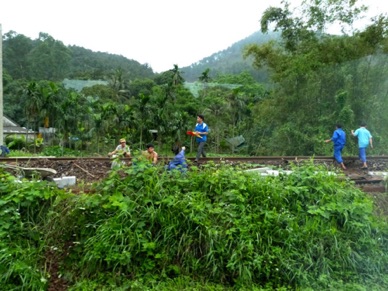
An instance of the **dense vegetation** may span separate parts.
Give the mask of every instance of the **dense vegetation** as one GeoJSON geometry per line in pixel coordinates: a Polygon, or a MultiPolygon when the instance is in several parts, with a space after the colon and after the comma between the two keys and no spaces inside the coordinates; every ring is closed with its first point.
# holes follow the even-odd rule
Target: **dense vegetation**
{"type": "Polygon", "coordinates": [[[224,290],[230,288],[253,290],[293,289],[308,290],[385,290],[388,285],[388,221],[374,217],[371,199],[348,181],[328,174],[326,168],[317,168],[311,164],[294,168],[293,174],[265,177],[225,165],[215,167],[211,165],[200,171],[194,167],[184,176],[178,171],[169,174],[162,169],[138,162],[136,166],[122,168],[119,172],[113,171],[107,179],[93,187],[93,193],[75,194],[57,189],[48,182],[18,182],[0,169],[1,188],[0,219],[0,285],[8,291],[22,287],[27,290],[44,290],[55,284],[67,285],[70,290],[146,290],[152,288],[158,290],[224,290]]]}
{"type": "Polygon", "coordinates": [[[119,67],[126,72],[142,78],[152,77],[154,74],[151,68],[146,65],[142,65],[138,62],[121,56],[100,52],[95,52],[81,47],[73,46],[66,46],[60,41],[55,39],[46,33],[40,33],[38,39],[32,40],[25,36],[14,31],[10,31],[3,36],[4,47],[3,50],[3,65],[7,73],[15,80],[40,80],[61,81],[66,78],[77,79],[92,79],[97,80],[106,78],[109,72],[119,67]]]}
{"type": "MultiPolygon", "coordinates": [[[[235,62],[228,63],[229,58],[237,59],[236,47],[242,49],[247,39],[227,50],[185,69],[197,75],[195,84],[186,84],[184,72],[176,65],[172,69],[156,75],[148,65],[141,65],[135,61],[103,53],[95,53],[79,47],[67,47],[43,32],[36,41],[10,31],[4,37],[4,113],[22,125],[36,130],[40,127],[53,127],[57,129],[54,139],[45,139],[44,144],[68,146],[70,140],[78,140],[71,145],[92,153],[105,153],[114,146],[120,137],[126,137],[135,148],[143,148],[145,142],[155,139],[157,150],[164,151],[170,148],[172,143],[191,143],[184,133],[194,127],[196,113],[203,113],[211,130],[208,145],[209,151],[216,153],[238,152],[251,155],[329,155],[332,148],[323,143],[332,133],[336,122],[340,122],[348,134],[364,120],[373,134],[375,149],[373,154],[387,154],[388,142],[385,134],[388,130],[387,73],[387,19],[383,16],[376,17],[369,26],[362,30],[346,30],[364,9],[356,7],[357,1],[306,1],[296,16],[285,1],[282,8],[270,8],[264,14],[261,20],[262,33],[268,33],[273,26],[278,36],[267,42],[264,37],[245,47],[244,54],[262,76],[251,74],[252,69],[244,71],[235,70],[235,62]],[[64,86],[62,82],[63,78],[87,80],[100,79],[101,83],[78,91],[64,86]],[[325,34],[325,28],[332,23],[341,23],[346,33],[339,35],[325,34]],[[241,136],[245,142],[241,148],[229,143],[230,138],[241,136]],[[150,134],[149,130],[158,130],[158,136],[150,134]],[[228,73],[219,73],[221,64],[228,73]]],[[[356,140],[349,137],[344,154],[353,155],[357,153],[356,140]]]]}
{"type": "MultiPolygon", "coordinates": [[[[55,285],[74,290],[223,290],[227,289],[252,290],[388,290],[388,228],[386,216],[377,217],[371,199],[341,175],[329,175],[326,168],[318,168],[310,164],[293,168],[293,174],[265,177],[243,171],[240,167],[206,165],[201,170],[194,166],[184,175],[137,161],[133,166],[111,172],[108,178],[94,185],[78,185],[74,189],[61,190],[50,182],[19,180],[0,169],[0,287],[6,290],[47,290],[55,285]]],[[[365,120],[374,137],[375,154],[387,154],[388,143],[387,60],[387,19],[379,16],[364,30],[336,36],[325,34],[325,25],[337,21],[344,25],[351,24],[361,11],[353,6],[357,1],[322,1],[306,1],[296,16],[285,1],[281,8],[270,8],[263,15],[261,25],[263,34],[273,25],[279,36],[271,41],[253,43],[244,48],[247,63],[253,64],[257,74],[234,67],[225,73],[206,65],[223,58],[218,64],[226,65],[231,54],[237,58],[236,51],[224,51],[183,71],[177,65],[162,74],[154,74],[148,66],[125,58],[76,47],[67,47],[43,32],[36,41],[13,32],[4,35],[4,113],[22,125],[34,129],[55,127],[56,135],[34,141],[33,149],[45,147],[44,152],[51,155],[67,155],[73,146],[79,153],[105,154],[115,146],[118,138],[126,137],[133,148],[143,148],[146,142],[155,139],[157,151],[169,148],[172,143],[191,143],[185,133],[194,126],[196,114],[203,113],[211,129],[208,146],[212,153],[241,153],[253,155],[312,155],[331,154],[332,149],[322,142],[332,134],[335,122],[341,122],[348,133],[365,120]],[[64,86],[64,78],[98,82],[77,90],[64,86]],[[229,138],[238,136],[246,140],[242,147],[228,142],[229,138]],[[184,83],[190,69],[198,80],[193,84],[184,83]],[[159,131],[157,136],[149,133],[151,129],[159,131]]],[[[24,147],[26,140],[8,136],[7,145],[17,148],[24,147]]],[[[349,137],[344,154],[357,154],[356,143],[349,137]]]]}

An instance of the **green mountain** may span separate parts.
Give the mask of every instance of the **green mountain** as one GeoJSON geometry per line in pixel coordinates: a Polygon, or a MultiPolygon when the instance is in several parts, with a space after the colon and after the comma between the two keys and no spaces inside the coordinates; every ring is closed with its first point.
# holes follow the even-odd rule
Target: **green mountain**
{"type": "MultiPolygon", "coordinates": [[[[65,79],[82,80],[110,80],[119,71],[125,78],[130,80],[146,78],[152,78],[156,75],[148,64],[141,64],[135,60],[129,59],[123,56],[101,52],[97,52],[78,46],[66,46],[60,41],[45,33],[40,33],[38,38],[34,40],[15,32],[11,31],[3,35],[3,60],[4,70],[12,79],[61,81],[65,79]]],[[[243,50],[246,45],[254,43],[264,43],[279,36],[276,34],[264,34],[257,32],[235,43],[224,50],[215,53],[187,67],[180,68],[184,78],[188,82],[195,82],[206,69],[210,69],[210,77],[225,74],[239,74],[244,71],[249,72],[258,82],[266,82],[268,76],[265,70],[257,70],[252,67],[252,59],[243,59],[243,50]]]]}
{"type": "Polygon", "coordinates": [[[116,55],[102,52],[97,52],[77,46],[65,46],[61,41],[57,40],[45,33],[40,33],[38,38],[33,40],[21,34],[11,31],[3,35],[3,60],[4,72],[9,75],[12,79],[61,81],[66,78],[70,79],[93,80],[109,80],[112,75],[117,75],[117,71],[133,80],[137,78],[151,78],[155,75],[152,69],[148,66],[120,55],[116,55]]]}
{"type": "Polygon", "coordinates": [[[278,38],[279,34],[275,33],[269,34],[264,34],[260,32],[256,32],[251,35],[233,44],[226,49],[215,53],[187,67],[181,68],[184,79],[188,82],[192,82],[197,81],[199,77],[206,69],[210,69],[210,77],[214,77],[218,75],[229,74],[239,74],[244,71],[249,72],[254,78],[256,80],[260,82],[267,82],[268,76],[265,70],[257,70],[252,67],[252,61],[250,58],[246,59],[243,58],[243,51],[245,46],[249,44],[255,43],[259,44],[268,42],[269,40],[278,38]]]}

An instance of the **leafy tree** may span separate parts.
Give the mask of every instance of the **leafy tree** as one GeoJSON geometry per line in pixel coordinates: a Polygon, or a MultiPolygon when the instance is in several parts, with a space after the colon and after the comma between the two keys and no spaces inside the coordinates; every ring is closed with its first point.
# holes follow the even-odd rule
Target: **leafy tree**
{"type": "Polygon", "coordinates": [[[61,99],[58,105],[58,111],[61,117],[61,118],[57,120],[56,125],[57,127],[62,133],[64,141],[67,142],[72,135],[78,135],[77,129],[82,131],[82,129],[87,120],[85,109],[84,111],[86,101],[83,95],[71,90],[67,90],[64,95],[61,99]]]}
{"type": "Polygon", "coordinates": [[[143,147],[144,131],[149,126],[150,122],[150,118],[152,115],[152,107],[150,104],[151,97],[152,96],[141,93],[136,97],[131,98],[131,104],[133,107],[134,111],[134,115],[133,122],[136,126],[138,134],[135,135],[139,137],[139,145],[141,149],[143,147]]]}
{"type": "MultiPolygon", "coordinates": [[[[363,32],[355,32],[351,35],[333,36],[324,33],[329,24],[340,22],[345,30],[366,8],[356,5],[357,1],[304,1],[299,14],[293,13],[287,0],[281,9],[272,7],[265,11],[261,20],[262,32],[268,32],[271,23],[275,23],[275,30],[281,31],[281,42],[272,42],[262,45],[253,44],[247,47],[244,55],[253,57],[254,64],[257,68],[268,67],[275,85],[272,96],[255,111],[264,119],[269,119],[274,129],[267,138],[272,150],[279,154],[318,154],[323,152],[322,144],[323,136],[329,134],[337,121],[344,122],[349,126],[354,125],[356,118],[374,115],[365,105],[369,103],[373,86],[382,78],[373,74],[382,68],[377,62],[370,62],[372,53],[378,53],[385,44],[384,40],[387,32],[386,21],[381,17],[363,32]],[[376,79],[371,78],[372,73],[376,79]],[[263,114],[269,114],[268,118],[263,114]]],[[[381,96],[384,90],[376,94],[381,96]]],[[[261,131],[265,131],[264,124],[261,131]]]]}
{"type": "Polygon", "coordinates": [[[4,114],[24,126],[29,127],[26,116],[25,111],[27,100],[24,95],[24,91],[27,85],[27,81],[19,80],[13,80],[11,76],[7,72],[3,72],[4,90],[3,95],[4,93],[4,114]]]}
{"type": "Polygon", "coordinates": [[[130,82],[128,86],[128,93],[130,97],[137,97],[141,95],[141,94],[145,95],[149,95],[152,94],[152,89],[156,84],[153,80],[146,78],[144,79],[136,79],[130,82]]]}
{"type": "Polygon", "coordinates": [[[208,138],[209,138],[209,144],[211,145],[213,140],[214,144],[213,146],[215,152],[218,153],[220,152],[220,147],[221,141],[225,138],[227,129],[227,125],[229,121],[228,117],[225,113],[227,106],[226,96],[227,92],[224,88],[220,87],[215,87],[208,90],[207,94],[204,100],[204,104],[206,104],[206,108],[204,109],[204,113],[206,117],[206,122],[211,129],[211,133],[208,138]]]}
{"type": "Polygon", "coordinates": [[[200,79],[198,80],[204,83],[208,83],[213,79],[210,76],[210,68],[207,68],[206,70],[202,72],[201,76],[197,79],[200,79]]]}
{"type": "Polygon", "coordinates": [[[93,97],[98,98],[102,101],[106,101],[113,100],[115,95],[115,91],[114,90],[111,86],[99,84],[91,87],[86,87],[81,90],[81,91],[85,96],[89,96],[93,97]]]}
{"type": "Polygon", "coordinates": [[[28,59],[31,65],[30,67],[31,77],[35,79],[58,81],[62,80],[65,78],[70,66],[71,55],[71,51],[60,41],[55,40],[54,38],[49,35],[45,33],[40,33],[39,38],[36,42],[36,44],[32,50],[28,53],[28,59]]]}
{"type": "Polygon", "coordinates": [[[181,74],[182,74],[180,70],[179,69],[178,65],[174,64],[174,68],[169,71],[171,74],[171,79],[169,83],[170,86],[174,86],[181,85],[184,83],[184,79],[181,74]]]}
{"type": "Polygon", "coordinates": [[[22,34],[18,34],[14,31],[9,31],[8,33],[4,34],[3,39],[4,43],[3,52],[4,68],[7,68],[8,73],[15,79],[27,79],[30,77],[28,73],[30,69],[30,65],[28,61],[28,53],[32,50],[33,46],[32,40],[22,34]]]}
{"type": "Polygon", "coordinates": [[[34,82],[30,82],[25,90],[25,96],[27,97],[26,110],[26,114],[29,121],[32,121],[35,126],[35,130],[39,126],[49,127],[50,113],[53,117],[56,114],[50,109],[54,109],[56,104],[55,95],[57,93],[58,89],[54,83],[41,82],[41,83],[34,82]]]}

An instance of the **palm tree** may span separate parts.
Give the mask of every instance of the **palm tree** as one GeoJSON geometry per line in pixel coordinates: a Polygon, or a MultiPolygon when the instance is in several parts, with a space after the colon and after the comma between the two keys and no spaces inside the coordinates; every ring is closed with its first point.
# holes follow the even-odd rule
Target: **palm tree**
{"type": "Polygon", "coordinates": [[[132,104],[134,108],[134,123],[137,124],[137,128],[139,129],[140,133],[140,137],[139,145],[142,149],[144,129],[147,125],[150,119],[151,119],[152,109],[151,109],[149,104],[150,100],[150,96],[142,93],[141,92],[137,98],[133,98],[133,100],[132,104]]]}
{"type": "Polygon", "coordinates": [[[78,125],[84,121],[84,110],[82,97],[84,97],[78,93],[74,91],[67,91],[61,100],[62,101],[59,106],[59,110],[61,118],[58,122],[58,127],[63,133],[64,141],[68,141],[71,134],[74,134],[78,127],[78,125]]]}
{"type": "Polygon", "coordinates": [[[30,82],[24,92],[27,98],[26,99],[26,103],[25,112],[28,122],[31,122],[34,126],[35,131],[37,128],[39,118],[42,105],[43,102],[40,94],[37,94],[37,90],[36,89],[37,85],[36,82],[30,82]]]}
{"type": "Polygon", "coordinates": [[[52,117],[56,116],[58,105],[58,99],[59,87],[55,83],[51,82],[45,83],[47,82],[36,83],[38,82],[30,82],[27,86],[25,93],[27,96],[27,101],[26,108],[27,112],[32,118],[31,114],[35,116],[35,118],[43,117],[44,119],[43,124],[45,128],[48,128],[50,124],[50,116],[52,117]]]}
{"type": "Polygon", "coordinates": [[[184,79],[181,75],[182,74],[180,70],[179,69],[178,65],[174,64],[174,68],[168,71],[172,73],[172,77],[171,79],[170,86],[176,86],[181,85],[183,84],[185,80],[184,79]]]}
{"type": "Polygon", "coordinates": [[[226,129],[226,124],[228,124],[227,116],[225,113],[228,104],[225,100],[224,93],[221,89],[212,90],[212,94],[206,98],[205,103],[207,106],[204,111],[207,117],[207,124],[212,128],[211,135],[212,139],[214,139],[215,143],[215,152],[218,153],[219,151],[219,146],[221,142],[222,138],[224,138],[224,133],[226,129]]]}
{"type": "Polygon", "coordinates": [[[198,78],[199,80],[200,81],[206,84],[210,82],[213,79],[209,76],[210,70],[208,67],[204,72],[202,72],[200,77],[198,78]]]}

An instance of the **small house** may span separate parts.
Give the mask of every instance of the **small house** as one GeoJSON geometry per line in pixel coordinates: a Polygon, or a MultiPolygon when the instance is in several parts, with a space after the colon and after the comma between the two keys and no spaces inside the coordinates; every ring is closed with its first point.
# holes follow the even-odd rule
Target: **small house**
{"type": "Polygon", "coordinates": [[[3,136],[6,137],[10,135],[16,136],[19,137],[25,137],[27,141],[28,140],[33,140],[36,136],[36,132],[32,130],[21,126],[9,118],[5,116],[3,116],[3,136]]]}

